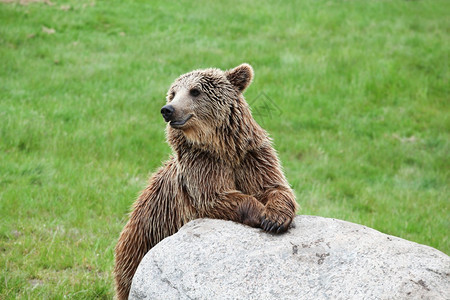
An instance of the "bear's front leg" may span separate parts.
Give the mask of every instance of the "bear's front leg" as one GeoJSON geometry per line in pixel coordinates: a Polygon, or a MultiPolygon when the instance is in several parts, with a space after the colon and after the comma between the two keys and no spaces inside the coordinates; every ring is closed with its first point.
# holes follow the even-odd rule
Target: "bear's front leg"
{"type": "Polygon", "coordinates": [[[252,196],[234,190],[225,192],[218,193],[216,199],[211,207],[202,213],[201,212],[202,217],[206,217],[229,220],[241,223],[253,227],[260,227],[261,222],[264,211],[265,210],[264,205],[252,196]]]}
{"type": "Polygon", "coordinates": [[[269,143],[263,145],[259,148],[249,152],[241,164],[236,170],[236,187],[244,192],[243,193],[254,195],[254,197],[264,205],[264,210],[261,217],[260,227],[264,230],[269,232],[280,233],[286,231],[291,223],[296,214],[297,206],[295,196],[286,179],[283,173],[278,159],[276,153],[269,143]]]}
{"type": "Polygon", "coordinates": [[[136,201],[128,221],[121,234],[115,249],[115,271],[116,292],[118,300],[128,299],[133,276],[141,260],[148,251],[160,241],[166,237],[171,235],[178,231],[185,221],[182,216],[183,207],[179,200],[180,196],[174,183],[176,175],[176,171],[174,162],[169,162],[152,177],[148,186],[136,201]]]}

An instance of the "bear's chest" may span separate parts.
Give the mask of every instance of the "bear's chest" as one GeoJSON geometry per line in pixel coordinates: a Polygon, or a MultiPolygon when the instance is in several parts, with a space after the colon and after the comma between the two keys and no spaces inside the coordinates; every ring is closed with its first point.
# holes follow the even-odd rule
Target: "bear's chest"
{"type": "Polygon", "coordinates": [[[205,155],[203,156],[196,156],[189,159],[185,158],[179,161],[177,176],[179,186],[182,188],[183,192],[190,196],[192,200],[196,202],[201,201],[210,201],[210,198],[215,196],[216,193],[226,191],[231,189],[235,189],[235,176],[233,168],[227,163],[210,156],[205,155]]]}

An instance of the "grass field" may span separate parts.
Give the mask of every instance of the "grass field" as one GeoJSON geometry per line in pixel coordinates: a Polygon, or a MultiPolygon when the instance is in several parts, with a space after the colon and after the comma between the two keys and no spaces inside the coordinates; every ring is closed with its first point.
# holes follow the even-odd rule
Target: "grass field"
{"type": "Polygon", "coordinates": [[[168,87],[177,76],[193,69],[213,66],[226,69],[248,61],[255,69],[255,80],[244,96],[252,105],[255,117],[271,134],[289,180],[302,207],[300,213],[338,218],[367,225],[383,232],[435,247],[449,255],[449,152],[449,60],[450,2],[445,0],[421,1],[325,1],[321,0],[287,1],[228,1],[223,3],[182,1],[178,5],[160,1],[52,1],[53,5],[41,3],[0,3],[0,299],[73,299],[113,298],[113,250],[131,205],[151,174],[171,153],[164,136],[165,125],[159,113],[168,87]]]}

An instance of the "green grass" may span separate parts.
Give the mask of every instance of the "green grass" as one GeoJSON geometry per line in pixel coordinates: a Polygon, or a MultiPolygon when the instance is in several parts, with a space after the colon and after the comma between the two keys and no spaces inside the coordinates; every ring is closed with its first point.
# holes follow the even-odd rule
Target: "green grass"
{"type": "Polygon", "coordinates": [[[132,203],[152,172],[168,157],[170,150],[165,142],[163,121],[159,114],[168,87],[177,76],[193,69],[212,66],[227,69],[246,61],[253,65],[257,77],[246,93],[247,101],[252,102],[256,118],[271,133],[290,182],[302,207],[301,213],[338,218],[367,225],[383,232],[435,247],[449,255],[449,117],[449,2],[444,0],[422,1],[333,1],[313,0],[295,1],[230,1],[222,3],[182,1],[179,5],[158,1],[55,1],[53,6],[42,4],[0,4],[0,299],[112,298],[113,294],[113,250],[132,203]],[[55,30],[54,35],[43,32],[43,26],[55,30]],[[62,10],[60,5],[71,5],[69,10],[62,10]]]}

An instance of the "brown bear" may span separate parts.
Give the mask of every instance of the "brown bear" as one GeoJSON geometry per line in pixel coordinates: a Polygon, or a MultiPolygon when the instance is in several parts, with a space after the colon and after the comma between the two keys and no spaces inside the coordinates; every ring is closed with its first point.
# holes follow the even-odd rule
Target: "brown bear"
{"type": "Polygon", "coordinates": [[[295,197],[284,175],[276,153],[266,132],[256,123],[242,94],[253,80],[253,68],[246,63],[227,71],[216,69],[195,70],[179,77],[170,88],[167,95],[167,104],[160,111],[168,124],[166,130],[167,140],[173,151],[173,155],[151,178],[148,186],[142,193],[135,203],[129,219],[120,236],[115,251],[115,271],[116,291],[118,299],[127,299],[133,276],[143,256],[154,246],[163,239],[177,232],[181,226],[191,220],[198,218],[216,218],[235,221],[254,227],[259,227],[268,232],[279,233],[286,231],[295,215],[297,207],[295,197]]]}

